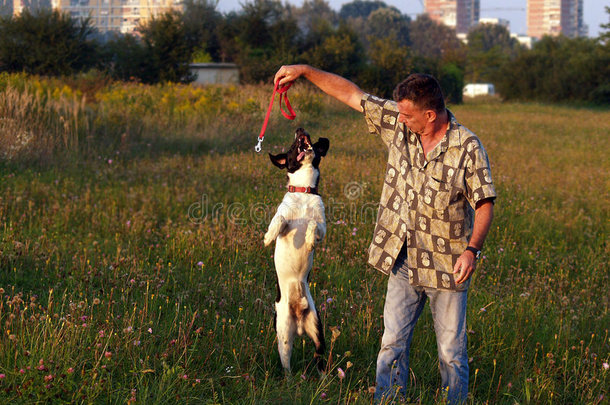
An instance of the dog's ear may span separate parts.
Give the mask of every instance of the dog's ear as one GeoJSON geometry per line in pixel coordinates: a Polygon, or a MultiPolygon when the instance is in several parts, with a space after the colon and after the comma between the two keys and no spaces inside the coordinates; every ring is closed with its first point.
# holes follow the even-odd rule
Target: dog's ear
{"type": "Polygon", "coordinates": [[[276,166],[281,169],[285,169],[287,166],[286,167],[287,161],[287,155],[286,153],[282,153],[277,155],[273,155],[269,152],[269,157],[272,163],[276,166]]]}
{"type": "Polygon", "coordinates": [[[313,145],[313,147],[317,155],[322,157],[325,156],[329,148],[329,140],[326,138],[319,138],[317,142],[313,145]]]}

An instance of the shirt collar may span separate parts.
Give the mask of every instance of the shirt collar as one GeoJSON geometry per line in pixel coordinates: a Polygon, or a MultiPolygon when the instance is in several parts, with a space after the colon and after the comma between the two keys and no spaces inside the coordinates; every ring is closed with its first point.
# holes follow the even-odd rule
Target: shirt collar
{"type": "Polygon", "coordinates": [[[445,151],[447,147],[459,147],[461,144],[459,128],[459,125],[455,117],[451,111],[447,109],[449,120],[448,128],[445,137],[448,140],[447,145],[444,150],[445,151]]]}
{"type": "Polygon", "coordinates": [[[444,136],[437,147],[430,156],[431,161],[435,159],[442,154],[446,152],[449,147],[455,147],[460,145],[460,134],[458,130],[458,124],[456,119],[454,115],[447,108],[448,120],[447,129],[444,136]]]}

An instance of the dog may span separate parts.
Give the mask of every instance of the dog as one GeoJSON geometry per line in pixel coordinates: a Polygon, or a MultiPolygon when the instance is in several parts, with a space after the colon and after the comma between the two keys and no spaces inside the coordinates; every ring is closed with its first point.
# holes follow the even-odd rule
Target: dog
{"type": "Polygon", "coordinates": [[[294,337],[305,333],[314,341],[316,367],[320,373],[324,373],[324,363],[322,357],[325,351],[325,343],[322,325],[314,304],[308,285],[309,274],[313,264],[314,248],[326,235],[326,225],[323,201],[317,191],[319,179],[319,163],[329,150],[329,140],[321,137],[315,144],[311,143],[310,135],[300,127],[295,133],[295,139],[288,152],[275,155],[269,154],[271,162],[280,169],[286,169],[288,178],[288,190],[270,223],[263,242],[267,246],[276,241],[274,260],[277,276],[277,296],[275,302],[276,316],[275,325],[278,341],[278,349],[282,366],[287,374],[290,374],[290,361],[294,337]]]}

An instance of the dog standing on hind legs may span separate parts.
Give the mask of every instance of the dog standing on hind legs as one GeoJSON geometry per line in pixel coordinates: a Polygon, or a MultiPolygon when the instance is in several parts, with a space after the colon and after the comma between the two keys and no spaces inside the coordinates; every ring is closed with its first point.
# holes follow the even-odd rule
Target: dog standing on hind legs
{"type": "Polygon", "coordinates": [[[323,202],[317,191],[319,179],[319,163],[328,150],[330,142],[325,138],[321,138],[313,145],[309,135],[304,129],[300,128],[295,131],[295,139],[288,152],[276,155],[269,154],[272,163],[279,168],[287,170],[288,182],[288,190],[271,221],[264,238],[265,247],[276,241],[274,259],[278,284],[278,295],[275,302],[276,316],[275,324],[278,342],[278,349],[282,365],[286,373],[290,373],[290,361],[294,337],[305,333],[314,341],[316,366],[320,373],[324,373],[324,363],[322,357],[325,350],[325,344],[322,325],[308,287],[308,277],[313,264],[314,248],[326,235],[326,226],[323,202]]]}

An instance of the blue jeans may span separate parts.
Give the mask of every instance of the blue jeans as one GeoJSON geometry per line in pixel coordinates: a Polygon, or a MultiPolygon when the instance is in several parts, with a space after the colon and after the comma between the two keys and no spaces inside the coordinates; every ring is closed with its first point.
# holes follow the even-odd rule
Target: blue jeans
{"type": "Polygon", "coordinates": [[[427,298],[429,298],[436,336],[442,387],[446,391],[449,404],[460,404],[467,400],[469,369],[468,365],[466,323],[467,291],[457,292],[438,290],[412,286],[409,282],[406,267],[398,262],[389,277],[384,312],[384,332],[377,360],[377,367],[375,401],[380,402],[405,396],[409,375],[409,354],[411,341],[415,325],[421,313],[427,298]]]}

